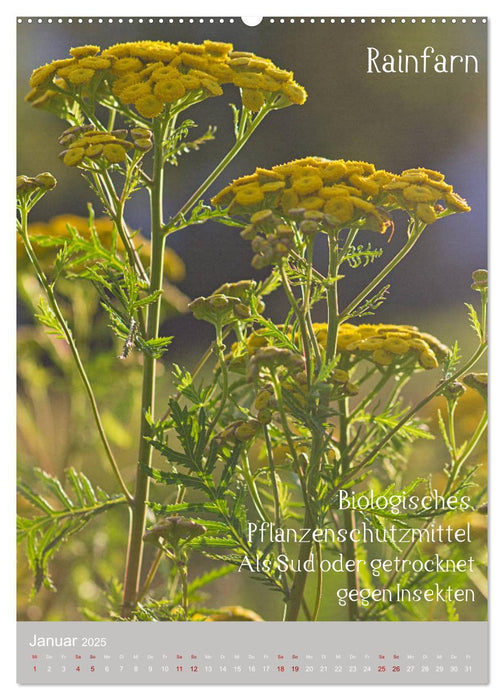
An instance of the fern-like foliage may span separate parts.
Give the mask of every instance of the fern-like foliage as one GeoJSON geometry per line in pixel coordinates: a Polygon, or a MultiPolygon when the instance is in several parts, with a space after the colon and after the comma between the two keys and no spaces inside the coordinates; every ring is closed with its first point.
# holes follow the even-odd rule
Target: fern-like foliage
{"type": "Polygon", "coordinates": [[[382,255],[383,251],[382,249],[374,249],[369,242],[366,248],[362,243],[356,246],[352,245],[349,248],[342,261],[343,262],[347,262],[351,268],[356,268],[361,266],[365,267],[369,264],[374,262],[382,255]]]}
{"type": "Polygon", "coordinates": [[[71,536],[77,533],[92,519],[105,511],[126,503],[126,497],[109,495],[99,487],[94,487],[84,474],[70,468],[66,473],[68,485],[66,490],[57,478],[39,469],[34,472],[36,479],[33,486],[19,481],[18,492],[35,508],[35,514],[31,516],[18,516],[17,521],[18,542],[25,542],[29,564],[34,576],[33,593],[37,592],[42,585],[51,590],[55,590],[48,568],[50,560],[56,553],[59,547],[71,536]]]}

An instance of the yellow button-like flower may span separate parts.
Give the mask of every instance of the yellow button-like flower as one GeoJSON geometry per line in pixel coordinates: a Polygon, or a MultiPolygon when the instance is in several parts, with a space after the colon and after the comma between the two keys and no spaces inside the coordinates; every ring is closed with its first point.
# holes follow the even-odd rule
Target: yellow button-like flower
{"type": "Polygon", "coordinates": [[[264,93],[259,90],[247,88],[242,88],[242,99],[244,106],[252,112],[256,112],[260,110],[265,104],[265,100],[264,93]]]}
{"type": "Polygon", "coordinates": [[[127,104],[134,104],[140,97],[151,94],[151,92],[149,84],[141,82],[142,83],[134,83],[124,88],[121,92],[120,97],[121,101],[127,104]]]}
{"type": "Polygon", "coordinates": [[[324,211],[332,216],[342,224],[350,221],[353,217],[354,211],[354,207],[349,197],[336,197],[327,201],[324,207],[324,211]]]}
{"type": "Polygon", "coordinates": [[[75,68],[68,73],[68,79],[71,83],[76,84],[88,84],[93,77],[95,73],[94,69],[82,68],[75,68]]]}
{"type": "Polygon", "coordinates": [[[82,160],[85,154],[85,149],[81,147],[73,148],[66,151],[63,157],[63,161],[65,165],[72,167],[79,164],[82,160]]]}
{"type": "Polygon", "coordinates": [[[261,74],[252,72],[242,71],[244,72],[235,72],[233,77],[233,81],[236,86],[244,88],[255,89],[263,89],[264,85],[261,74]]]}
{"type": "Polygon", "coordinates": [[[433,369],[438,367],[438,362],[435,354],[431,349],[420,352],[419,361],[422,366],[427,369],[433,369]]]}
{"type": "Polygon", "coordinates": [[[412,202],[433,203],[439,199],[439,193],[429,186],[413,184],[405,188],[402,193],[405,199],[412,202]]]}
{"type": "Polygon", "coordinates": [[[246,185],[239,188],[236,192],[234,201],[239,205],[248,206],[252,205],[257,204],[263,201],[264,195],[260,187],[252,184],[253,185],[246,185]]]}
{"type": "Polygon", "coordinates": [[[100,47],[96,45],[83,45],[85,46],[75,47],[71,48],[69,52],[71,56],[77,58],[81,58],[89,56],[93,56],[100,52],[100,47]]]}
{"type": "MultiPolygon", "coordinates": [[[[151,94],[147,94],[138,98],[135,102],[135,107],[139,114],[147,119],[154,118],[160,115],[164,108],[164,102],[151,94]]],[[[146,145],[150,145],[148,141],[146,145]]]]}
{"type": "Polygon", "coordinates": [[[126,158],[126,151],[124,147],[119,144],[110,143],[103,146],[103,154],[106,159],[111,163],[118,163],[124,161],[126,158]]]}
{"type": "Polygon", "coordinates": [[[416,214],[420,220],[427,224],[431,224],[435,222],[437,218],[436,212],[433,206],[429,204],[423,203],[419,203],[416,208],[416,214]]]}
{"type": "Polygon", "coordinates": [[[122,73],[140,71],[143,67],[143,63],[139,58],[133,57],[123,57],[125,58],[120,58],[114,61],[112,69],[114,73],[122,73]]]}
{"type": "Polygon", "coordinates": [[[109,59],[97,56],[88,56],[79,60],[78,65],[79,68],[84,68],[96,70],[104,70],[109,68],[111,64],[111,60],[109,59]]]}
{"type": "Polygon", "coordinates": [[[384,349],[378,349],[373,352],[372,357],[373,361],[377,364],[385,366],[391,365],[395,357],[389,352],[384,349]]]}
{"type": "Polygon", "coordinates": [[[172,102],[184,96],[185,92],[185,88],[182,82],[178,79],[164,79],[155,84],[153,91],[155,96],[164,101],[168,102],[172,102]]]}
{"type": "Polygon", "coordinates": [[[395,337],[387,337],[383,342],[383,346],[385,350],[394,354],[400,355],[404,354],[408,352],[410,348],[409,342],[403,338],[395,337]]]}
{"type": "Polygon", "coordinates": [[[293,189],[300,195],[304,195],[313,193],[317,191],[323,187],[323,179],[316,174],[299,177],[293,180],[292,185],[293,189]]]}

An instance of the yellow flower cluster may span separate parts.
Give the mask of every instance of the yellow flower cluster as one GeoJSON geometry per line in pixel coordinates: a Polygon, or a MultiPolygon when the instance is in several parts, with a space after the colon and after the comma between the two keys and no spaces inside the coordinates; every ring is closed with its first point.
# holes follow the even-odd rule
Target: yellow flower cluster
{"type": "Polygon", "coordinates": [[[91,160],[104,159],[108,165],[125,161],[127,151],[133,149],[145,152],[152,148],[152,134],[148,129],[140,128],[131,129],[129,133],[127,129],[120,129],[109,132],[99,131],[89,125],[75,127],[65,130],[59,139],[59,143],[68,147],[59,154],[66,166],[79,166],[87,159],[91,160]],[[129,136],[131,141],[125,139],[129,136]]]}
{"type": "Polygon", "coordinates": [[[412,168],[404,171],[392,181],[384,186],[384,190],[388,192],[408,210],[413,211],[420,220],[427,224],[432,224],[443,210],[443,206],[438,203],[443,202],[444,207],[454,212],[469,212],[470,208],[466,201],[453,191],[453,187],[445,182],[444,175],[436,171],[424,168],[412,168]]]}
{"type": "MultiPolygon", "coordinates": [[[[90,239],[89,219],[71,214],[63,214],[52,218],[47,223],[41,222],[33,223],[28,226],[28,234],[37,257],[43,265],[49,265],[54,259],[54,254],[46,244],[49,239],[59,239],[63,241],[69,238],[68,226],[75,228],[80,235],[86,239],[90,239]]],[[[185,267],[183,261],[172,249],[165,247],[164,258],[164,269],[167,280],[174,282],[180,282],[185,277],[185,267]]],[[[94,219],[94,227],[102,245],[106,247],[110,247],[114,230],[114,223],[109,219],[105,217],[94,219]]],[[[139,252],[139,256],[144,263],[149,264],[150,258],[150,241],[137,232],[134,242],[139,252]]],[[[21,237],[18,235],[18,264],[23,264],[26,260],[26,254],[21,237]]],[[[119,235],[116,240],[116,247],[119,252],[124,252],[124,247],[119,235]]]]}
{"type": "Polygon", "coordinates": [[[278,68],[272,61],[249,52],[233,51],[233,44],[207,40],[200,44],[183,42],[141,41],[116,44],[100,52],[100,46],[84,46],[70,49],[70,58],[55,61],[35,69],[30,80],[31,91],[26,98],[35,106],[45,106],[58,96],[91,93],[98,99],[108,99],[115,97],[123,106],[132,106],[143,118],[150,119],[159,116],[167,106],[189,98],[198,100],[223,94],[222,85],[230,83],[240,88],[243,104],[252,111],[258,111],[272,95],[282,98],[286,104],[304,104],[307,92],[293,80],[292,72],[278,68]]]}
{"type": "Polygon", "coordinates": [[[267,169],[258,167],[253,174],[238,178],[216,195],[212,200],[212,205],[229,209],[232,214],[249,221],[253,228],[260,230],[266,211],[283,217],[301,221],[300,230],[307,235],[312,235],[325,226],[350,226],[355,224],[384,233],[391,224],[387,211],[400,208],[415,214],[423,223],[431,223],[446,209],[453,211],[470,211],[467,203],[453,191],[453,187],[445,183],[443,174],[421,168],[406,170],[400,176],[384,170],[377,170],[373,164],[360,161],[329,160],[319,157],[307,157],[267,169]]]}
{"type": "MultiPolygon", "coordinates": [[[[381,366],[388,366],[410,361],[418,362],[423,369],[432,369],[438,367],[439,361],[447,357],[450,350],[431,334],[420,332],[415,326],[390,324],[364,324],[357,326],[347,323],[341,325],[338,332],[337,349],[339,353],[354,354],[358,357],[363,357],[381,366]]],[[[314,324],[315,335],[321,346],[325,347],[327,339],[327,324],[314,324]]]]}

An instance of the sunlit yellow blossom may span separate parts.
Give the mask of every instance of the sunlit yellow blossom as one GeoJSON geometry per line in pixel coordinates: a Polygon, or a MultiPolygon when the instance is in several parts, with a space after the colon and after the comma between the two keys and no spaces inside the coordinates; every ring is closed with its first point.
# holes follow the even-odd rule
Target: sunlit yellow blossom
{"type": "Polygon", "coordinates": [[[156,97],[166,102],[172,102],[184,96],[185,90],[183,83],[177,79],[168,79],[166,80],[162,80],[155,84],[153,92],[156,97]]]}
{"type": "Polygon", "coordinates": [[[366,194],[374,196],[379,193],[380,187],[379,183],[375,180],[372,180],[371,177],[364,177],[354,174],[349,176],[348,180],[366,194]]]}
{"type": "Polygon", "coordinates": [[[114,61],[113,68],[113,72],[117,73],[132,72],[140,70],[143,66],[142,62],[139,58],[133,57],[125,57],[114,61]]]}
{"type": "Polygon", "coordinates": [[[467,212],[471,210],[466,200],[461,197],[456,193],[452,192],[452,193],[447,194],[445,200],[448,207],[460,212],[467,212]]]}
{"type": "Polygon", "coordinates": [[[75,166],[81,162],[85,154],[85,149],[81,147],[70,149],[64,154],[63,160],[64,164],[68,166],[75,166]]]}
{"type": "Polygon", "coordinates": [[[325,203],[323,199],[317,196],[313,195],[300,199],[299,203],[299,207],[310,211],[315,210],[319,211],[323,209],[325,203]]]}
{"type": "Polygon", "coordinates": [[[137,99],[134,104],[136,109],[141,116],[148,118],[155,118],[163,111],[164,105],[163,101],[151,94],[146,94],[137,99]]]}
{"type": "Polygon", "coordinates": [[[419,359],[420,363],[424,368],[429,369],[438,368],[438,362],[435,353],[431,350],[426,350],[422,352],[421,351],[419,359]]]}
{"type": "Polygon", "coordinates": [[[151,75],[152,79],[157,81],[169,79],[179,79],[181,74],[176,68],[170,65],[166,66],[159,62],[156,67],[152,70],[151,75]]]}
{"type": "Polygon", "coordinates": [[[281,190],[285,187],[285,183],[280,181],[269,181],[271,182],[266,182],[261,185],[262,191],[266,193],[271,192],[277,192],[281,190]]]}
{"type": "Polygon", "coordinates": [[[416,208],[416,213],[419,219],[425,223],[430,224],[434,223],[437,217],[436,212],[433,206],[429,204],[423,203],[419,203],[416,208]]]}
{"type": "Polygon", "coordinates": [[[181,62],[186,66],[203,70],[207,68],[208,64],[208,60],[206,56],[195,54],[183,52],[179,56],[181,62]]]}
{"type": "Polygon", "coordinates": [[[34,70],[31,76],[29,83],[32,88],[37,87],[42,84],[57,71],[53,64],[47,64],[34,70]]]}
{"type": "Polygon", "coordinates": [[[83,68],[75,68],[68,73],[68,79],[71,83],[76,84],[85,84],[90,82],[94,75],[95,71],[91,69],[83,68]]]}
{"type": "Polygon", "coordinates": [[[235,200],[236,203],[244,206],[248,206],[259,203],[264,199],[264,195],[262,191],[259,186],[253,185],[247,185],[240,188],[236,191],[235,200]]]}
{"type": "Polygon", "coordinates": [[[265,69],[265,74],[281,82],[292,80],[293,76],[292,72],[280,69],[273,66],[270,66],[265,69]]]}
{"type": "Polygon", "coordinates": [[[71,58],[53,62],[34,71],[30,83],[32,88],[46,87],[46,92],[30,92],[29,101],[38,106],[48,107],[53,103],[62,113],[73,110],[72,92],[82,95],[81,85],[87,85],[93,77],[93,97],[97,104],[110,99],[110,91],[119,102],[130,105],[141,104],[143,112],[142,116],[158,114],[162,112],[152,99],[139,101],[141,97],[152,94],[165,105],[192,91],[198,91],[198,95],[188,96],[187,107],[202,99],[223,94],[223,83],[234,84],[242,89],[242,99],[247,108],[256,113],[268,102],[273,107],[286,105],[287,100],[301,105],[306,99],[306,92],[293,79],[292,73],[276,67],[270,60],[248,52],[235,52],[231,43],[207,41],[200,44],[186,42],[172,43],[168,42],[143,40],[116,44],[101,51],[98,46],[77,47],[71,50],[71,58]],[[164,84],[155,89],[157,85],[166,80],[173,80],[185,90],[178,96],[164,84]],[[63,78],[67,95],[55,95],[49,88],[63,78]]]}
{"type": "Polygon", "coordinates": [[[303,105],[307,98],[307,94],[304,88],[300,85],[293,81],[291,82],[283,82],[281,88],[282,92],[286,95],[289,100],[295,104],[303,105]]]}
{"type": "Polygon", "coordinates": [[[95,45],[86,45],[83,46],[71,48],[69,52],[71,56],[76,57],[74,58],[79,58],[96,55],[100,51],[100,47],[95,45]]]}
{"type": "Polygon", "coordinates": [[[178,79],[182,84],[186,92],[187,91],[196,90],[201,87],[201,80],[195,76],[190,74],[180,74],[178,79]]]}
{"type": "Polygon", "coordinates": [[[245,107],[253,112],[258,112],[265,103],[264,93],[258,90],[247,88],[242,88],[242,100],[245,107]]]}
{"type": "Polygon", "coordinates": [[[94,56],[89,56],[79,60],[78,65],[79,68],[86,68],[96,70],[103,70],[109,68],[111,64],[110,60],[102,57],[94,56]]]}
{"type": "Polygon", "coordinates": [[[259,73],[247,72],[234,73],[233,80],[234,84],[240,87],[254,89],[259,89],[263,88],[263,84],[262,77],[259,73]]]}
{"type": "Polygon", "coordinates": [[[342,224],[352,219],[354,211],[354,207],[349,197],[336,197],[327,201],[324,206],[324,211],[333,216],[342,224]]]}
{"type": "Polygon", "coordinates": [[[438,193],[434,189],[427,186],[414,184],[407,187],[403,190],[403,197],[411,202],[432,203],[438,199],[438,193]]]}
{"type": "Polygon", "coordinates": [[[133,73],[126,73],[126,74],[117,79],[114,83],[112,89],[113,94],[121,99],[122,92],[128,87],[135,84],[139,83],[138,75],[133,73]]]}
{"type": "Polygon", "coordinates": [[[117,163],[123,161],[126,157],[126,153],[125,149],[122,145],[110,143],[103,146],[103,154],[106,159],[111,163],[117,163]]]}
{"type": "Polygon", "coordinates": [[[310,194],[319,190],[323,185],[323,181],[318,175],[314,174],[315,175],[307,175],[303,177],[295,178],[292,183],[293,189],[300,195],[310,194]]]}
{"type": "Polygon", "coordinates": [[[228,53],[233,50],[233,45],[229,43],[212,41],[213,40],[206,40],[202,43],[209,53],[219,55],[224,55],[228,53]]]}
{"type": "Polygon", "coordinates": [[[98,156],[102,153],[103,149],[103,145],[101,144],[91,144],[85,149],[85,153],[86,157],[94,158],[98,156]]]}
{"type": "Polygon", "coordinates": [[[392,354],[388,352],[384,349],[375,349],[372,354],[372,360],[377,364],[385,366],[392,364],[394,358],[392,354]]]}
{"type": "Polygon", "coordinates": [[[223,90],[219,84],[210,78],[206,79],[204,77],[201,81],[201,86],[207,90],[210,94],[214,96],[218,96],[223,94],[223,90]]]}
{"type": "Polygon", "coordinates": [[[121,102],[134,104],[140,97],[151,94],[150,87],[147,83],[134,83],[129,86],[124,88],[121,93],[121,102]]]}

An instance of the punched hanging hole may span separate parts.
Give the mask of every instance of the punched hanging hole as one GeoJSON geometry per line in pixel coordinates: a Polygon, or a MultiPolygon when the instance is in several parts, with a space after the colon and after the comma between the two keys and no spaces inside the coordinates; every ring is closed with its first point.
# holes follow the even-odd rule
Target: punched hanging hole
{"type": "Polygon", "coordinates": [[[248,16],[246,17],[242,17],[241,19],[243,23],[247,26],[252,27],[258,26],[261,22],[263,18],[261,17],[256,17],[248,16]]]}

